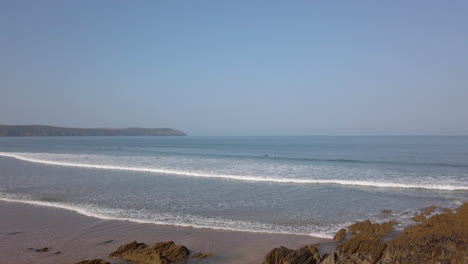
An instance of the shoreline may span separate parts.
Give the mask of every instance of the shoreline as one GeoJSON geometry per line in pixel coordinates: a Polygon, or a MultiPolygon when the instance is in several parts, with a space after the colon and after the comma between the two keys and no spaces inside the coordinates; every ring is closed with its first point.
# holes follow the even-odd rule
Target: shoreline
{"type": "Polygon", "coordinates": [[[261,263],[265,255],[273,248],[281,246],[292,248],[297,248],[307,245],[330,242],[330,239],[314,237],[307,235],[260,233],[222,230],[141,223],[119,220],[106,220],[88,216],[62,208],[56,208],[11,201],[0,201],[0,212],[2,212],[0,219],[0,243],[5,246],[0,247],[0,263],[49,263],[53,262],[68,263],[75,263],[84,259],[101,258],[105,257],[118,246],[135,240],[150,244],[163,241],[170,241],[187,246],[192,252],[206,252],[216,255],[209,263],[261,263]],[[51,251],[39,253],[29,249],[31,248],[43,248],[48,247],[51,251]]]}
{"type": "Polygon", "coordinates": [[[203,229],[208,231],[212,230],[213,231],[242,232],[249,233],[264,234],[281,235],[304,236],[308,236],[316,238],[327,239],[332,239],[332,235],[327,237],[313,234],[305,234],[289,232],[258,230],[241,229],[204,226],[200,225],[176,223],[172,224],[164,222],[152,221],[133,218],[115,217],[108,216],[97,213],[93,213],[81,208],[70,205],[64,204],[45,201],[25,200],[12,198],[8,198],[0,197],[0,202],[15,203],[29,205],[34,206],[51,208],[64,210],[82,215],[86,217],[94,218],[99,220],[112,221],[125,221],[137,224],[148,224],[160,226],[180,228],[188,228],[203,229]]]}

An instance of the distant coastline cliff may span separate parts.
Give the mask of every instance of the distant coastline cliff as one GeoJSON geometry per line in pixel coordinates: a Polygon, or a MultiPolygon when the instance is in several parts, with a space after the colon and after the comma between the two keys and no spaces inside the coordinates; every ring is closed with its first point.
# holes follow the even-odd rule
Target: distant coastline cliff
{"type": "Polygon", "coordinates": [[[0,125],[0,136],[42,136],[186,136],[186,134],[182,131],[169,128],[71,128],[37,125],[0,125]]]}

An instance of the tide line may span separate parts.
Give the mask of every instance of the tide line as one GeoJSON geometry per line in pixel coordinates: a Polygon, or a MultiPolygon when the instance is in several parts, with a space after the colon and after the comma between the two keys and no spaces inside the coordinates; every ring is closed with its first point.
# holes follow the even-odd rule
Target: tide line
{"type": "Polygon", "coordinates": [[[310,236],[324,238],[332,238],[333,236],[325,233],[315,232],[303,232],[305,233],[283,231],[255,229],[241,228],[237,228],[214,226],[195,224],[189,224],[181,222],[166,222],[158,220],[148,220],[129,217],[125,217],[111,216],[96,212],[92,210],[85,208],[85,206],[79,206],[61,203],[42,201],[38,201],[26,199],[19,199],[4,197],[0,197],[0,201],[16,203],[20,203],[38,206],[56,208],[75,212],[79,214],[94,218],[105,220],[124,221],[135,222],[133,223],[149,224],[187,228],[207,229],[225,231],[239,232],[272,234],[295,235],[310,236]]]}

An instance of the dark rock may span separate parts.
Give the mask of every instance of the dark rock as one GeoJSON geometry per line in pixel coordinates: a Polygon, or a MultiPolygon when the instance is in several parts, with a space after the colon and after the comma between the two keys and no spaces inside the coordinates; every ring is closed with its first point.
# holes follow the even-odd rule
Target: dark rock
{"type": "Polygon", "coordinates": [[[204,253],[198,252],[200,253],[196,253],[192,255],[192,258],[202,259],[210,257],[213,257],[214,255],[210,253],[204,253]]]}
{"type": "Polygon", "coordinates": [[[110,263],[102,259],[94,259],[92,260],[86,260],[76,263],[77,264],[110,264],[110,263]]]}
{"type": "Polygon", "coordinates": [[[329,254],[325,255],[320,264],[391,264],[395,263],[400,264],[445,264],[468,263],[468,202],[456,209],[456,214],[451,210],[444,210],[443,214],[436,215],[426,220],[426,215],[430,215],[436,210],[435,206],[426,208],[420,215],[425,218],[421,223],[406,228],[396,237],[386,242],[382,241],[382,237],[390,231],[395,223],[391,222],[380,224],[373,224],[369,221],[359,222],[349,227],[352,237],[341,244],[329,254]]]}
{"type": "Polygon", "coordinates": [[[340,229],[335,235],[333,239],[334,241],[339,242],[343,240],[346,236],[346,229],[340,229]]]}
{"type": "Polygon", "coordinates": [[[382,213],[387,214],[392,212],[392,210],[386,209],[385,208],[382,212],[382,213]]]}
{"type": "Polygon", "coordinates": [[[427,216],[433,213],[437,208],[437,206],[433,205],[431,206],[423,209],[425,210],[421,213],[426,216],[427,216]]]}
{"type": "MultiPolygon", "coordinates": [[[[426,216],[428,216],[434,212],[437,208],[437,207],[433,205],[433,206],[428,207],[423,209],[423,211],[419,214],[412,217],[412,220],[416,222],[421,222],[425,220],[426,220],[426,216]]],[[[449,212],[446,210],[444,210],[444,212],[449,212]]]]}
{"type": "Polygon", "coordinates": [[[468,263],[468,202],[456,209],[456,214],[450,210],[442,214],[436,215],[428,219],[417,225],[405,228],[399,236],[388,242],[381,261],[382,264],[393,263],[407,264],[414,263],[468,263]]]}
{"type": "Polygon", "coordinates": [[[120,246],[116,251],[110,254],[111,257],[119,257],[125,260],[148,264],[160,264],[183,263],[187,260],[188,256],[190,253],[186,247],[181,245],[176,245],[173,241],[167,242],[163,242],[157,243],[150,247],[147,244],[135,242],[120,246]]]}
{"type": "Polygon", "coordinates": [[[10,236],[21,234],[25,232],[19,231],[17,232],[11,232],[6,234],[10,236]]]}
{"type": "Polygon", "coordinates": [[[296,250],[289,249],[285,247],[276,248],[271,251],[265,256],[263,264],[318,264],[321,260],[317,249],[313,246],[307,246],[296,250]]]}
{"type": "Polygon", "coordinates": [[[448,208],[442,208],[442,211],[445,213],[451,213],[454,211],[452,209],[448,208]]]}
{"type": "Polygon", "coordinates": [[[414,215],[416,216],[412,217],[412,220],[416,222],[421,222],[427,219],[426,218],[423,214],[418,214],[420,215],[414,215]]]}
{"type": "Polygon", "coordinates": [[[44,248],[37,249],[34,251],[42,253],[43,252],[48,252],[49,250],[49,248],[48,247],[44,247],[44,248]]]}
{"type": "Polygon", "coordinates": [[[97,244],[97,245],[101,245],[111,243],[115,241],[113,240],[109,240],[102,242],[97,244]]]}
{"type": "Polygon", "coordinates": [[[343,253],[346,259],[360,263],[374,263],[379,260],[386,246],[385,243],[381,240],[383,236],[390,232],[397,223],[393,221],[381,224],[377,223],[373,224],[368,220],[356,223],[350,226],[349,229],[353,236],[341,245],[339,253],[343,253]]]}
{"type": "Polygon", "coordinates": [[[124,253],[135,250],[139,248],[145,248],[149,247],[145,244],[143,243],[138,243],[137,241],[133,241],[133,242],[123,245],[117,248],[117,249],[108,256],[113,257],[119,256],[124,253]]]}

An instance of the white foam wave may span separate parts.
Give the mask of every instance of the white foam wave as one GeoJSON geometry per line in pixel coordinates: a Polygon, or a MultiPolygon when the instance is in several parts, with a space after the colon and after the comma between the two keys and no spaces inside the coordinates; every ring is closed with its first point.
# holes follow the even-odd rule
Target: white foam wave
{"type": "Polygon", "coordinates": [[[176,170],[147,167],[137,167],[82,163],[63,161],[59,161],[40,159],[32,157],[28,157],[26,153],[0,152],[0,156],[9,157],[25,161],[50,165],[70,167],[74,167],[95,169],[118,170],[175,175],[191,177],[212,178],[258,182],[288,183],[305,184],[333,184],[351,186],[376,187],[379,188],[394,188],[417,189],[442,190],[450,191],[463,190],[468,190],[468,185],[432,184],[400,183],[396,182],[385,182],[375,181],[353,180],[331,179],[312,179],[290,178],[278,178],[258,176],[240,175],[222,174],[206,173],[191,171],[176,170]]]}
{"type": "MultiPolygon", "coordinates": [[[[9,202],[20,203],[38,206],[50,207],[72,211],[86,216],[104,220],[128,221],[137,223],[148,224],[194,228],[211,229],[216,230],[242,232],[257,233],[279,234],[292,235],[297,235],[327,238],[332,238],[334,230],[343,227],[340,225],[335,228],[328,230],[328,232],[300,232],[263,229],[258,225],[251,228],[248,227],[253,224],[235,221],[228,223],[224,220],[222,223],[226,226],[222,226],[186,223],[178,221],[178,222],[171,221],[149,220],[130,217],[125,217],[113,216],[98,212],[91,207],[72,205],[63,203],[43,201],[39,201],[27,199],[10,198],[8,195],[1,195],[5,197],[0,197],[0,201],[9,202]],[[243,226],[245,228],[228,227],[233,225],[243,226]]],[[[219,224],[220,221],[203,219],[208,222],[215,222],[219,224]]],[[[343,226],[350,224],[348,223],[343,225],[343,226]]]]}

